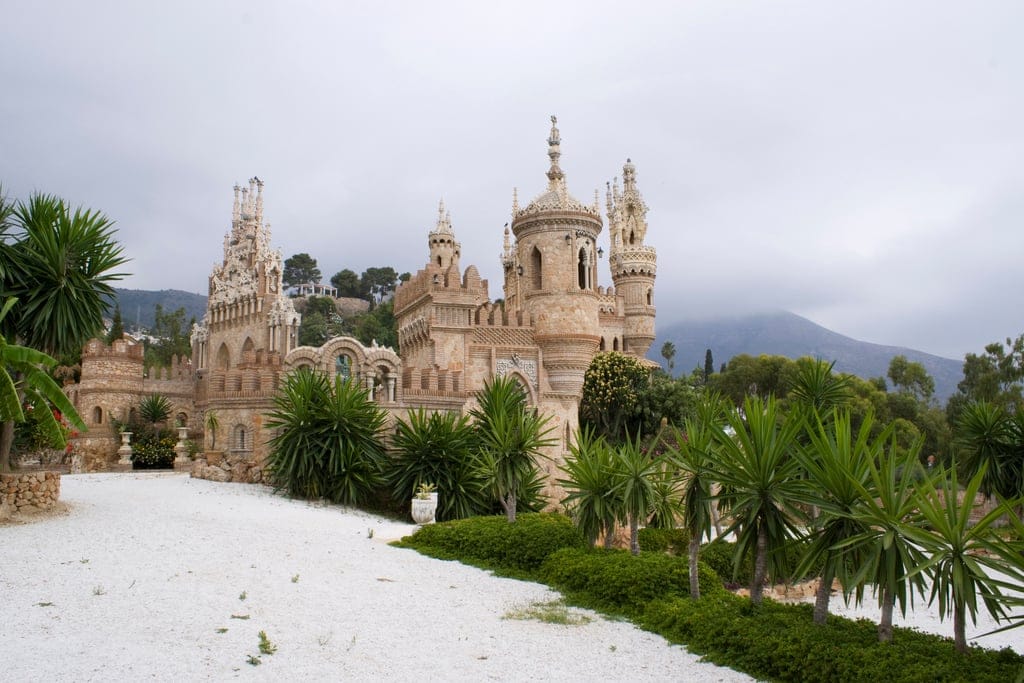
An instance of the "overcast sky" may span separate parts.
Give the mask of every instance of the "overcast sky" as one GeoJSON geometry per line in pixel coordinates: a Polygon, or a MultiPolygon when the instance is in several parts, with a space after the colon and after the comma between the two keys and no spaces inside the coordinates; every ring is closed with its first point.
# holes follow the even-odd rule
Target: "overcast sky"
{"type": "Polygon", "coordinates": [[[632,159],[649,211],[648,242],[659,250],[655,297],[661,326],[686,316],[786,309],[861,340],[911,347],[953,358],[1024,331],[1024,131],[1024,3],[1018,2],[527,2],[49,2],[7,2],[0,25],[0,180],[7,195],[22,199],[38,189],[106,212],[132,260],[125,288],[205,290],[230,222],[233,185],[256,175],[265,181],[265,216],[285,257],[305,251],[318,260],[325,281],[338,270],[385,266],[415,273],[427,260],[427,236],[443,196],[462,247],[462,266],[477,265],[495,298],[502,296],[499,257],[514,186],[524,203],[544,190],[550,114],[559,116],[564,168],[571,193],[587,202],[632,159]]]}

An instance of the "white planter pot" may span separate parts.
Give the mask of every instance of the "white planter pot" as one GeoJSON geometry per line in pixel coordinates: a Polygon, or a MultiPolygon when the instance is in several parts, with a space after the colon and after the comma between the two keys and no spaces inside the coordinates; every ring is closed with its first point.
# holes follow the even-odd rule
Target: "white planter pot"
{"type": "Polygon", "coordinates": [[[435,522],[435,516],[438,502],[436,492],[429,494],[429,498],[424,499],[413,497],[411,505],[411,512],[413,520],[418,524],[430,524],[435,522]]]}

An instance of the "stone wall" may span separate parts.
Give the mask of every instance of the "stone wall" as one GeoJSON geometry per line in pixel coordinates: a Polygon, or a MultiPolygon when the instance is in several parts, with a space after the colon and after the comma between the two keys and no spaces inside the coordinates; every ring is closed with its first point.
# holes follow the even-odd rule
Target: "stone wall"
{"type": "Polygon", "coordinates": [[[41,471],[39,472],[0,474],[0,518],[10,514],[48,510],[58,502],[60,493],[60,473],[53,471],[41,471]]]}
{"type": "Polygon", "coordinates": [[[263,479],[261,463],[255,462],[252,458],[252,453],[227,451],[208,451],[197,456],[191,467],[191,477],[221,482],[261,483],[263,479]]]}

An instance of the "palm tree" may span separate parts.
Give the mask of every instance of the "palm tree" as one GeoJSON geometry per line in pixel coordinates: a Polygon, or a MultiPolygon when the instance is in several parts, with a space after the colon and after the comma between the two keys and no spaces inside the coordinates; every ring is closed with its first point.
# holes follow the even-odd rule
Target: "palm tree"
{"type": "Polygon", "coordinates": [[[621,504],[614,490],[614,453],[603,437],[597,435],[593,429],[584,427],[577,433],[575,441],[569,447],[570,455],[559,469],[567,476],[557,481],[569,494],[562,500],[577,526],[593,548],[598,537],[603,534],[606,548],[611,546],[616,521],[621,504]]]}
{"type": "Polygon", "coordinates": [[[960,463],[960,474],[969,480],[979,471],[986,472],[980,484],[980,491],[989,499],[996,493],[1005,498],[1020,497],[1024,492],[1024,442],[1021,436],[1021,427],[1024,423],[1024,410],[1011,417],[1001,406],[986,402],[972,402],[964,408],[958,420],[956,442],[960,463]]]}
{"type": "Polygon", "coordinates": [[[779,576],[784,570],[780,549],[799,534],[794,521],[802,518],[802,511],[797,507],[794,495],[800,463],[793,455],[802,425],[798,420],[784,419],[774,398],[763,399],[749,395],[745,400],[743,414],[731,411],[727,421],[731,434],[718,425],[711,425],[716,444],[707,454],[712,476],[717,479],[722,489],[717,498],[726,504],[733,520],[726,533],[736,532],[736,555],[733,561],[738,564],[743,557],[753,555],[754,569],[750,587],[751,601],[756,605],[761,602],[765,580],[770,575],[779,576]]]}
{"type": "Polygon", "coordinates": [[[869,413],[857,430],[853,429],[849,411],[840,412],[836,409],[827,423],[818,418],[808,434],[809,444],[796,452],[805,474],[796,496],[798,500],[819,510],[821,515],[817,517],[804,556],[793,573],[803,577],[813,566],[821,565],[813,616],[814,623],[822,625],[826,622],[833,579],[838,577],[847,593],[853,585],[851,570],[865,562],[857,548],[840,545],[847,540],[868,530],[854,515],[854,511],[861,501],[861,491],[869,485],[870,475],[869,463],[877,459],[892,431],[888,429],[872,440],[870,435],[874,425],[874,417],[869,413]]]}
{"type": "Polygon", "coordinates": [[[548,436],[554,429],[549,425],[551,416],[541,416],[527,406],[525,393],[514,377],[494,377],[476,396],[479,405],[471,411],[480,441],[481,464],[490,480],[494,491],[510,523],[515,523],[517,499],[520,488],[531,476],[535,468],[535,457],[543,457],[543,450],[557,442],[548,436]]]}
{"type": "Polygon", "coordinates": [[[154,426],[158,423],[166,421],[169,417],[173,408],[171,401],[161,394],[154,394],[145,397],[140,401],[139,408],[139,416],[154,426]]]}
{"type": "Polygon", "coordinates": [[[684,527],[689,531],[688,555],[690,588],[690,598],[699,599],[698,565],[700,545],[703,538],[711,539],[711,531],[715,521],[713,491],[714,482],[708,456],[714,445],[714,433],[710,427],[714,422],[699,423],[691,418],[685,422],[685,433],[680,433],[676,428],[672,428],[674,446],[669,453],[669,459],[683,471],[683,509],[682,515],[684,527]]]}
{"type": "Polygon", "coordinates": [[[906,614],[908,599],[912,605],[914,590],[923,595],[923,578],[917,569],[927,561],[919,546],[907,533],[916,518],[917,499],[913,488],[921,473],[918,458],[921,442],[916,442],[900,459],[895,438],[890,438],[888,449],[875,460],[867,460],[870,478],[867,483],[852,481],[861,498],[851,513],[857,523],[864,525],[864,530],[840,545],[856,549],[864,559],[861,568],[853,577],[858,604],[863,598],[864,585],[869,583],[874,586],[881,611],[878,632],[880,642],[891,642],[893,635],[892,619],[894,606],[898,602],[902,614],[906,614]]]}
{"type": "Polygon", "coordinates": [[[1001,501],[1000,505],[976,522],[970,520],[974,499],[985,481],[986,467],[984,463],[967,484],[960,503],[955,472],[941,471],[923,481],[915,498],[924,525],[910,524],[904,532],[923,549],[928,559],[914,569],[929,576],[932,587],[929,604],[937,601],[940,619],[953,614],[955,649],[963,654],[968,650],[965,634],[966,614],[970,614],[973,623],[977,623],[977,598],[979,594],[989,614],[998,621],[1007,618],[1005,604],[1018,602],[1016,598],[1004,596],[1001,588],[1016,592],[1024,581],[1024,567],[1019,550],[993,533],[993,524],[1002,517],[1011,513],[1010,506],[1021,501],[1001,501]],[[1000,574],[1010,577],[1011,581],[994,578],[1000,574]]]}
{"type": "MultiPolygon", "coordinates": [[[[63,200],[50,195],[34,194],[27,203],[18,202],[15,206],[0,198],[0,242],[4,243],[0,260],[0,290],[19,299],[19,305],[0,325],[0,330],[10,342],[38,350],[52,357],[75,355],[87,341],[102,331],[104,313],[114,293],[112,283],[125,275],[114,271],[127,261],[115,239],[111,221],[100,212],[79,208],[73,211],[63,200]]],[[[14,422],[7,420],[0,434],[0,467],[9,467],[10,450],[14,435],[14,422]]]]}
{"type": "MultiPolygon", "coordinates": [[[[33,349],[9,343],[0,334],[0,421],[12,424],[25,421],[26,417],[22,405],[30,406],[41,428],[52,443],[60,447],[65,446],[65,434],[55,414],[55,410],[76,428],[84,431],[86,426],[67,397],[48,371],[57,364],[52,357],[33,349]]],[[[0,310],[0,323],[10,312],[18,300],[9,297],[0,310]]],[[[0,471],[8,471],[10,466],[8,459],[0,460],[0,471]]]]}
{"type": "Polygon", "coordinates": [[[666,365],[668,373],[671,374],[674,368],[674,358],[676,354],[676,348],[673,342],[669,341],[665,341],[661,348],[661,355],[666,361],[666,365]]]}
{"type": "MultiPolygon", "coordinates": [[[[666,459],[662,456],[652,456],[642,448],[640,436],[638,433],[635,439],[628,439],[614,450],[613,491],[621,506],[619,511],[620,521],[628,524],[630,531],[630,550],[633,555],[638,555],[640,551],[638,539],[639,523],[649,518],[659,500],[659,484],[665,481],[671,473],[666,467],[666,459]]],[[[674,510],[662,508],[662,517],[671,524],[674,517],[674,510]]]]}

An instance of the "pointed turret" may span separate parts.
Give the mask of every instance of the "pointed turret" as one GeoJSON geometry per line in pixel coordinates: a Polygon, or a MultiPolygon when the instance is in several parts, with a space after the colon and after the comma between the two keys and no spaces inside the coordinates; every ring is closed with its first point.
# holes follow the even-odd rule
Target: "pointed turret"
{"type": "Polygon", "coordinates": [[[636,168],[628,158],[623,168],[623,185],[620,191],[617,179],[609,185],[608,200],[608,215],[610,238],[609,261],[616,292],[624,298],[625,310],[624,350],[638,357],[644,357],[654,339],[655,308],[653,304],[653,291],[656,274],[656,250],[644,244],[647,228],[647,207],[636,184],[636,168]]]}
{"type": "Polygon", "coordinates": [[[461,246],[456,240],[452,226],[450,213],[446,209],[443,198],[441,198],[438,209],[438,216],[435,227],[428,235],[428,241],[430,253],[430,262],[446,270],[453,265],[458,269],[461,246]]]}

